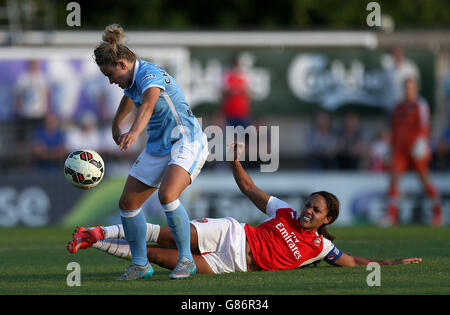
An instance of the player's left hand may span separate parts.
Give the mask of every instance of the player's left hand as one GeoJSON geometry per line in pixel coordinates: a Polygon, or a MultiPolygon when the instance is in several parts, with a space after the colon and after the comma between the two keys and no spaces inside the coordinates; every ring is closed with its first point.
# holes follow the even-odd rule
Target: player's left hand
{"type": "Polygon", "coordinates": [[[394,264],[416,264],[421,262],[423,260],[420,258],[413,257],[411,258],[407,258],[399,259],[394,261],[394,264]]]}
{"type": "Polygon", "coordinates": [[[232,153],[235,160],[239,158],[243,153],[245,148],[245,144],[241,142],[229,142],[227,145],[229,149],[232,153]]]}
{"type": "Polygon", "coordinates": [[[122,152],[123,151],[124,152],[125,151],[137,140],[138,134],[132,131],[130,131],[126,133],[121,135],[119,139],[119,146],[122,152]]]}

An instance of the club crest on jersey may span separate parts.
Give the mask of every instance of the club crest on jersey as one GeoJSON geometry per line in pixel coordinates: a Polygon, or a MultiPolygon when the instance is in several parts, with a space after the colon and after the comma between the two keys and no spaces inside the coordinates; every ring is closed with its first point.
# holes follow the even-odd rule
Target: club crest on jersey
{"type": "Polygon", "coordinates": [[[314,245],[316,246],[320,246],[322,241],[323,240],[319,237],[315,237],[313,240],[314,245]]]}

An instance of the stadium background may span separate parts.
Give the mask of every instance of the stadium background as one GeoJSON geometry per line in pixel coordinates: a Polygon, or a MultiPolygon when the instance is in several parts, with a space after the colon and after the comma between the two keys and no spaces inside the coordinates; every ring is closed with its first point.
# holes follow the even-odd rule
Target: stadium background
{"type": "MultiPolygon", "coordinates": [[[[384,27],[369,27],[366,22],[368,1],[342,1],[336,11],[334,1],[280,1],[275,5],[258,1],[196,1],[192,4],[180,1],[129,1],[113,4],[109,1],[79,1],[81,12],[81,26],[68,26],[68,1],[1,1],[0,64],[0,149],[0,227],[93,224],[106,224],[120,222],[117,204],[128,169],[145,144],[145,134],[128,154],[118,152],[110,137],[110,123],[121,93],[101,75],[92,59],[93,48],[99,43],[104,25],[120,22],[127,33],[130,47],[139,55],[167,68],[181,85],[193,110],[202,120],[203,127],[216,124],[221,100],[221,76],[236,55],[250,78],[252,121],[257,126],[279,126],[279,170],[274,173],[259,173],[260,160],[247,165],[256,183],[267,192],[276,195],[298,207],[310,192],[321,188],[335,192],[342,201],[342,212],[335,225],[374,224],[380,219],[385,209],[388,178],[382,164],[386,147],[381,136],[387,130],[392,94],[389,78],[393,47],[401,47],[405,57],[417,66],[420,75],[421,93],[429,102],[432,110],[433,177],[441,193],[445,225],[449,223],[450,201],[450,65],[449,4],[445,1],[379,1],[384,27]],[[20,81],[29,70],[30,61],[37,61],[48,93],[48,107],[57,116],[56,123],[65,135],[64,150],[52,158],[38,155],[33,145],[39,126],[47,112],[28,120],[15,110],[20,89],[20,81]],[[356,115],[363,148],[354,165],[341,165],[336,157],[332,157],[333,164],[326,168],[312,164],[316,158],[309,149],[308,138],[316,113],[322,107],[331,113],[333,132],[337,138],[349,112],[356,115]],[[67,153],[81,145],[96,150],[103,156],[106,164],[106,174],[102,184],[90,191],[77,190],[65,182],[62,166],[67,153]]],[[[209,216],[235,216],[238,220],[256,223],[264,219],[239,192],[225,162],[213,161],[207,163],[200,177],[182,196],[191,218],[209,216]]],[[[418,180],[409,173],[402,182],[404,193],[401,206],[402,223],[427,223],[431,203],[423,196],[418,180]]],[[[149,221],[164,223],[163,213],[151,212],[152,197],[144,207],[149,221]]]]}

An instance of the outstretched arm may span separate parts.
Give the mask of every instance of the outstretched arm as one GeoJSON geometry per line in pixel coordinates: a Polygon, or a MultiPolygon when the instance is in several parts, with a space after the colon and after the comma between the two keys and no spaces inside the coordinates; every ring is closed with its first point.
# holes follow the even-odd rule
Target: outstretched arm
{"type": "Polygon", "coordinates": [[[239,161],[238,158],[243,151],[244,144],[235,142],[230,144],[229,145],[231,150],[234,150],[234,159],[231,163],[232,165],[233,175],[236,182],[238,186],[242,193],[250,199],[255,205],[259,209],[266,214],[266,209],[268,201],[270,196],[256,186],[251,178],[245,170],[239,161]]]}
{"type": "Polygon", "coordinates": [[[369,258],[353,256],[343,253],[341,257],[334,262],[334,265],[341,266],[351,267],[358,266],[365,266],[371,262],[375,262],[381,265],[387,265],[408,264],[414,264],[418,263],[422,261],[422,259],[413,257],[411,258],[406,258],[395,260],[385,260],[369,259],[369,258]]]}

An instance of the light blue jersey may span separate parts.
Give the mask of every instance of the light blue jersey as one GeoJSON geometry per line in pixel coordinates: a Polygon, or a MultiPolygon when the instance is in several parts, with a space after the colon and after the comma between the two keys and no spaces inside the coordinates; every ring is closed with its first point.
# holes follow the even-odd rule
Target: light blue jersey
{"type": "Polygon", "coordinates": [[[186,142],[201,141],[203,133],[200,124],[190,109],[186,101],[182,91],[172,76],[168,74],[165,70],[149,62],[141,60],[136,60],[132,84],[124,90],[124,94],[132,99],[137,109],[141,106],[144,91],[151,87],[159,87],[162,91],[157,101],[147,127],[149,136],[146,146],[146,150],[149,154],[157,156],[165,155],[170,153],[172,148],[172,144],[183,137],[186,142]]]}

